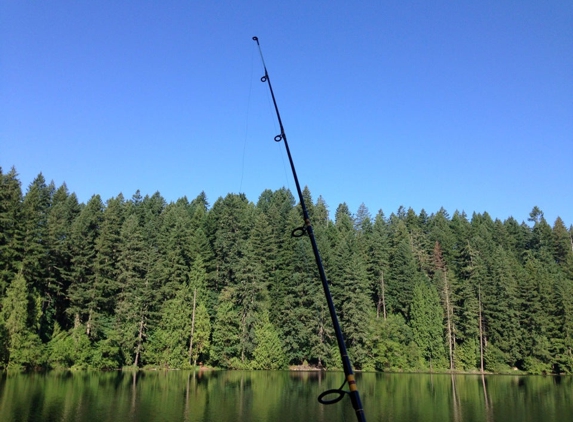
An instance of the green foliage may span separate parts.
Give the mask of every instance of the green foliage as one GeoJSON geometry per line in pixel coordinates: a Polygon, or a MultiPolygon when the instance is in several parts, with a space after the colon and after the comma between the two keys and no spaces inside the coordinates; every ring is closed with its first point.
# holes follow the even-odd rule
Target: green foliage
{"type": "Polygon", "coordinates": [[[524,368],[528,373],[536,375],[547,374],[552,372],[552,366],[545,362],[532,356],[529,356],[524,359],[524,368]]]}
{"type": "Polygon", "coordinates": [[[61,330],[60,325],[56,322],[50,341],[47,345],[47,354],[48,358],[47,362],[49,366],[55,369],[61,369],[70,368],[74,363],[75,346],[71,333],[61,330]]]}
{"type": "MultiPolygon", "coordinates": [[[[212,345],[210,351],[210,359],[213,364],[228,368],[236,367],[239,360],[240,350],[239,340],[240,338],[240,327],[238,323],[238,315],[231,302],[223,300],[218,306],[213,329],[212,340],[212,345]]],[[[225,299],[224,295],[221,299],[225,299]]]]}
{"type": "Polygon", "coordinates": [[[198,361],[202,362],[208,359],[210,347],[211,325],[209,315],[206,307],[202,302],[196,308],[194,329],[193,336],[193,346],[190,358],[191,362],[195,365],[198,361]]]}
{"type": "Polygon", "coordinates": [[[286,357],[282,349],[282,344],[278,332],[269,319],[269,314],[265,310],[261,315],[255,329],[255,338],[256,346],[253,352],[253,360],[252,365],[253,369],[271,370],[282,369],[286,368],[286,357]]]}
{"type": "Polygon", "coordinates": [[[5,290],[17,274],[22,256],[22,240],[23,236],[22,217],[22,196],[21,185],[16,171],[13,167],[8,173],[4,174],[0,166],[0,297],[4,296],[5,290]]]}
{"type": "Polygon", "coordinates": [[[154,342],[153,346],[159,352],[155,359],[162,367],[171,368],[181,368],[188,360],[187,351],[189,340],[191,333],[191,323],[192,301],[189,290],[185,283],[179,289],[175,297],[166,302],[161,313],[161,320],[154,334],[154,342]]]}
{"type": "Polygon", "coordinates": [[[103,204],[99,195],[94,195],[72,223],[70,238],[70,250],[72,258],[72,265],[67,277],[70,284],[68,293],[70,302],[67,311],[72,318],[74,326],[85,324],[87,336],[93,336],[98,327],[100,312],[100,305],[105,297],[105,292],[101,290],[102,285],[97,283],[95,275],[96,251],[96,242],[99,235],[103,214],[103,204]]]}
{"type": "Polygon", "coordinates": [[[2,301],[2,308],[0,314],[0,320],[2,324],[7,347],[8,357],[7,368],[18,370],[38,366],[42,364],[41,357],[42,357],[43,347],[39,337],[34,331],[34,327],[37,327],[38,315],[34,305],[34,301],[29,292],[27,283],[22,272],[16,275],[14,280],[8,288],[5,296],[2,301]]]}
{"type": "Polygon", "coordinates": [[[413,298],[410,310],[410,324],[412,328],[412,336],[414,341],[430,368],[437,367],[443,367],[445,356],[444,352],[443,319],[443,310],[440,304],[438,294],[434,286],[426,282],[420,282],[415,285],[413,292],[413,298]]]}
{"type": "Polygon", "coordinates": [[[96,369],[105,370],[110,370],[123,366],[123,360],[120,347],[118,341],[117,334],[113,332],[108,332],[105,336],[94,345],[91,360],[91,367],[96,369]]]}
{"type": "MultiPolygon", "coordinates": [[[[331,369],[340,367],[339,353],[311,246],[306,237],[291,238],[292,229],[303,224],[301,208],[287,189],[265,190],[255,205],[242,194],[228,194],[210,206],[203,192],[190,202],[185,197],[168,204],[158,192],[144,197],[138,192],[126,201],[121,194],[105,203],[96,194],[84,205],[63,185],[58,188],[38,174],[23,196],[15,168],[7,173],[0,171],[0,366],[21,369],[40,367],[113,369],[126,365],[186,368],[198,362],[228,368],[278,368],[305,363],[331,369]]],[[[532,210],[529,222],[493,220],[487,213],[468,215],[455,211],[451,217],[443,208],[433,215],[401,207],[387,218],[380,210],[373,218],[363,203],[354,216],[346,204],[339,205],[331,221],[328,207],[321,197],[314,203],[308,187],[303,192],[350,357],[357,369],[399,371],[450,368],[472,371],[480,368],[482,348],[487,371],[506,371],[513,367],[533,373],[573,373],[573,231],[558,217],[552,227],[537,206],[532,210]]]]}
{"type": "Polygon", "coordinates": [[[391,263],[387,285],[388,307],[391,312],[399,312],[406,318],[408,318],[408,314],[413,295],[413,288],[416,282],[421,279],[412,249],[410,236],[403,221],[398,221],[395,226],[392,238],[393,247],[390,260],[391,263]]]}
{"type": "Polygon", "coordinates": [[[459,344],[455,349],[454,354],[455,368],[460,370],[469,371],[474,370],[479,367],[479,347],[478,340],[474,338],[465,341],[459,344]]]}
{"type": "Polygon", "coordinates": [[[408,360],[413,358],[409,353],[408,346],[412,340],[412,331],[400,314],[394,314],[385,319],[380,318],[375,321],[374,326],[374,342],[373,347],[375,359],[375,368],[380,371],[403,371],[411,368],[408,360]]]}
{"type": "Polygon", "coordinates": [[[71,354],[71,359],[74,364],[70,367],[73,369],[85,369],[90,368],[92,352],[92,344],[87,333],[86,327],[80,324],[70,331],[72,353],[71,354]]]}
{"type": "Polygon", "coordinates": [[[506,372],[511,369],[507,363],[508,359],[507,354],[502,351],[497,347],[493,344],[488,344],[485,350],[484,358],[485,362],[485,368],[489,371],[502,373],[506,372]]]}

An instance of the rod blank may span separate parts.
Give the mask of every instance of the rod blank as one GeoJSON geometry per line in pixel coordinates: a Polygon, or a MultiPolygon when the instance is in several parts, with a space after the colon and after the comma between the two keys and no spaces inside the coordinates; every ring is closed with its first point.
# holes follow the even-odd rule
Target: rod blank
{"type": "Polygon", "coordinates": [[[258,37],[254,36],[252,39],[257,43],[265,74],[260,81],[268,83],[269,88],[280,128],[280,134],[275,136],[274,140],[277,142],[283,141],[285,146],[295,183],[297,192],[303,213],[304,225],[292,231],[292,236],[296,237],[300,237],[306,234],[309,236],[323,288],[336,336],[345,375],[345,381],[339,389],[328,390],[319,395],[318,401],[323,404],[332,404],[338,402],[346,394],[350,395],[351,402],[356,414],[358,422],[364,422],[366,421],[359,393],[357,387],[351,362],[348,356],[345,343],[336,312],[326,276],[304,199],[290,150],[288,144],[282,121],[274,93],[263,56],[258,37]],[[344,391],[343,386],[348,383],[349,391],[344,391]],[[324,398],[329,395],[338,395],[328,400],[324,398]]]}

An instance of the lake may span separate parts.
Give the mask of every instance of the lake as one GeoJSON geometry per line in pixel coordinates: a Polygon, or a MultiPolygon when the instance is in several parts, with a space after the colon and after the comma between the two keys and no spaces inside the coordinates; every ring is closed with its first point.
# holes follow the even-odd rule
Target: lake
{"type": "MultiPolygon", "coordinates": [[[[310,421],[339,422],[356,420],[348,397],[335,404],[325,406],[318,403],[317,396],[325,390],[339,387],[344,378],[342,373],[271,371],[168,371],[141,371],[137,372],[57,372],[22,374],[2,373],[0,380],[0,421],[59,421],[135,422],[180,421],[198,422],[277,421],[310,421]]],[[[357,381],[368,421],[399,422],[428,421],[496,421],[507,422],[571,420],[573,413],[573,377],[492,375],[406,374],[358,373],[357,381]]]]}

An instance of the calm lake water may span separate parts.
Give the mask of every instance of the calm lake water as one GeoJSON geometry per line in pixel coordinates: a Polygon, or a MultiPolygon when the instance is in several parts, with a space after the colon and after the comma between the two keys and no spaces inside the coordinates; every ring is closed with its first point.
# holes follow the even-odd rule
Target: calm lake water
{"type": "MultiPolygon", "coordinates": [[[[0,421],[59,421],[95,421],[99,422],[146,421],[234,422],[241,421],[319,421],[330,422],[355,421],[355,416],[348,397],[333,405],[325,406],[317,402],[317,395],[328,389],[339,387],[343,380],[343,373],[292,372],[284,371],[218,371],[198,373],[187,371],[149,372],[53,372],[42,374],[2,374],[0,380],[0,421]]],[[[368,421],[412,422],[417,421],[495,421],[506,422],[573,420],[573,377],[455,375],[439,374],[385,374],[363,373],[356,376],[368,421]]]]}

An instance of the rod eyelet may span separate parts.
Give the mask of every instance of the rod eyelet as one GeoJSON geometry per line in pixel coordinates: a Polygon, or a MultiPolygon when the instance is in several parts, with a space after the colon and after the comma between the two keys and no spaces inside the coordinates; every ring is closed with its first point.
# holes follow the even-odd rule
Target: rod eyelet
{"type": "Polygon", "coordinates": [[[296,238],[301,237],[307,234],[307,231],[305,226],[301,226],[293,230],[292,229],[291,236],[296,238]]]}
{"type": "Polygon", "coordinates": [[[326,405],[328,405],[336,403],[340,401],[344,396],[347,392],[343,390],[339,389],[333,389],[325,391],[318,396],[318,400],[321,404],[326,405]],[[329,395],[336,395],[335,397],[327,401],[324,397],[329,395]]]}

